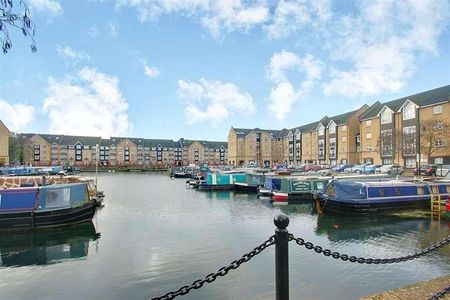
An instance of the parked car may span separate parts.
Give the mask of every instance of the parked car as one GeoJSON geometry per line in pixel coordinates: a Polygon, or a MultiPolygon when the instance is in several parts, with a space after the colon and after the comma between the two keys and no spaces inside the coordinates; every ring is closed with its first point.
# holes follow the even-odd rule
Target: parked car
{"type": "Polygon", "coordinates": [[[404,172],[403,167],[397,164],[388,164],[380,167],[380,172],[383,173],[391,175],[402,175],[404,172]]]}
{"type": "Polygon", "coordinates": [[[305,167],[305,171],[316,171],[321,170],[321,167],[318,165],[310,164],[306,164],[305,167]]]}
{"type": "Polygon", "coordinates": [[[433,176],[437,176],[437,168],[439,168],[435,165],[428,165],[424,166],[420,166],[420,167],[415,169],[414,174],[415,175],[420,175],[433,176]]]}
{"type": "Polygon", "coordinates": [[[347,164],[340,164],[332,168],[333,171],[338,172],[343,172],[345,168],[351,167],[353,165],[347,164]]]}

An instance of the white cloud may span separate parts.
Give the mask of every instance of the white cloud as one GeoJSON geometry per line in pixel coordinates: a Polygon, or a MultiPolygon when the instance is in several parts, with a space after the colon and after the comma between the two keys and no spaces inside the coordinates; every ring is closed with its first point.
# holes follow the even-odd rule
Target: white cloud
{"type": "Polygon", "coordinates": [[[116,37],[118,36],[118,31],[120,27],[118,23],[110,21],[107,22],[107,27],[110,35],[115,38],[116,37]]]}
{"type": "Polygon", "coordinates": [[[147,62],[143,59],[141,59],[142,62],[144,67],[144,71],[145,75],[151,78],[154,78],[159,76],[160,74],[160,70],[158,68],[150,66],[148,66],[147,62]]]}
{"type": "Polygon", "coordinates": [[[336,37],[330,43],[332,57],[338,61],[350,62],[350,67],[345,69],[335,68],[331,73],[331,80],[323,85],[323,90],[326,95],[339,94],[346,96],[368,96],[380,94],[385,91],[392,92],[399,91],[411,77],[415,69],[419,55],[425,53],[436,55],[438,51],[438,37],[444,29],[449,15],[449,3],[445,0],[421,0],[395,1],[378,0],[360,2],[359,8],[360,14],[356,16],[343,16],[339,18],[333,27],[335,29],[332,35],[336,37]]]}
{"type": "Polygon", "coordinates": [[[11,104],[4,100],[0,98],[0,118],[8,128],[10,131],[19,132],[33,122],[35,118],[36,110],[33,106],[22,104],[11,104]]]}
{"type": "Polygon", "coordinates": [[[329,0],[317,0],[313,1],[301,0],[282,0],[277,4],[271,24],[265,27],[268,37],[273,39],[285,37],[305,27],[310,26],[314,27],[319,25],[323,27],[323,23],[330,19],[331,15],[331,4],[329,0]]]}
{"type": "Polygon", "coordinates": [[[195,82],[180,80],[178,82],[178,97],[186,105],[184,114],[188,125],[198,122],[207,121],[211,122],[214,127],[228,118],[233,114],[244,113],[252,113],[256,110],[254,102],[252,98],[248,93],[240,91],[235,84],[218,81],[212,81],[202,78],[195,82]]]}
{"type": "Polygon", "coordinates": [[[271,58],[270,63],[267,67],[267,78],[271,80],[275,85],[271,90],[269,101],[269,110],[274,113],[277,119],[282,120],[292,109],[294,103],[300,100],[303,95],[308,92],[321,77],[324,68],[324,64],[313,56],[308,54],[303,58],[292,52],[284,50],[274,54],[271,58]]]}
{"type": "Polygon", "coordinates": [[[266,1],[258,1],[253,4],[249,4],[245,1],[239,0],[225,0],[221,1],[215,0],[172,0],[168,1],[162,0],[116,0],[116,9],[125,6],[134,7],[138,12],[139,18],[141,22],[152,21],[157,21],[161,15],[173,13],[177,13],[198,20],[204,27],[208,29],[213,37],[217,39],[221,39],[224,33],[233,32],[239,30],[248,30],[268,20],[270,16],[269,10],[266,1]]]}
{"type": "Polygon", "coordinates": [[[91,59],[91,57],[86,53],[82,51],[77,51],[68,46],[64,47],[61,47],[59,44],[56,49],[59,55],[60,55],[63,57],[68,58],[75,61],[80,61],[85,60],[90,61],[91,59]]]}
{"type": "Polygon", "coordinates": [[[43,111],[48,114],[50,123],[49,128],[49,132],[60,134],[87,135],[99,135],[105,137],[113,135],[123,135],[128,133],[132,126],[128,119],[128,103],[121,93],[117,77],[98,72],[96,69],[85,67],[78,72],[77,76],[59,80],[49,77],[48,95],[43,104],[43,111]]]}
{"type": "Polygon", "coordinates": [[[63,10],[61,5],[60,4],[57,0],[30,0],[30,6],[34,8],[38,13],[47,13],[53,15],[58,15],[62,14],[63,10]]]}

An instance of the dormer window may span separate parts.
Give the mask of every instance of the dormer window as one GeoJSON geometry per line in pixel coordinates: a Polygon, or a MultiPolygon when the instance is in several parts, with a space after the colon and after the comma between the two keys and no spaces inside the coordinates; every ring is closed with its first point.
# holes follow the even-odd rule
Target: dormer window
{"type": "Polygon", "coordinates": [[[292,132],[289,132],[288,136],[289,140],[289,141],[293,141],[293,136],[294,136],[292,132]]]}
{"type": "Polygon", "coordinates": [[[336,131],[336,126],[334,122],[332,122],[329,127],[329,132],[330,134],[334,134],[336,131]]]}
{"type": "Polygon", "coordinates": [[[382,112],[381,117],[381,124],[387,124],[392,122],[392,111],[389,109],[387,108],[382,112]]]}
{"type": "Polygon", "coordinates": [[[415,107],[412,103],[408,103],[403,109],[403,120],[415,119],[415,112],[416,111],[415,107]]]}
{"type": "Polygon", "coordinates": [[[324,131],[325,129],[323,125],[321,123],[318,128],[318,132],[319,136],[320,136],[324,135],[324,131]]]}

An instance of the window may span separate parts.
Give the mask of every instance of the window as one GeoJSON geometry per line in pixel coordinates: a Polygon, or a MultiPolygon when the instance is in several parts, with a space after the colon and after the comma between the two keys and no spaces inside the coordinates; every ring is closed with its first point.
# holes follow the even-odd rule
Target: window
{"type": "Polygon", "coordinates": [[[444,128],[443,123],[441,122],[437,122],[433,127],[434,130],[440,130],[444,128]]]}
{"type": "Polygon", "coordinates": [[[78,155],[77,157],[76,155],[76,161],[82,161],[82,157],[78,155]]]}
{"type": "Polygon", "coordinates": [[[76,144],[76,149],[82,149],[82,146],[78,144],[77,146],[76,144]]]}
{"type": "Polygon", "coordinates": [[[299,140],[301,139],[301,134],[299,130],[296,134],[296,139],[299,140]]]}
{"type": "Polygon", "coordinates": [[[366,133],[366,139],[371,139],[372,138],[372,134],[370,133],[366,133]]]}
{"type": "Polygon", "coordinates": [[[333,123],[332,122],[329,128],[329,132],[330,134],[334,134],[336,131],[336,125],[333,123]]]}
{"type": "Polygon", "coordinates": [[[293,136],[292,132],[289,132],[288,139],[289,137],[289,141],[293,141],[293,136]]]}
{"type": "Polygon", "coordinates": [[[381,124],[387,124],[392,122],[392,113],[389,108],[388,110],[387,108],[382,112],[381,117],[381,124]]]}
{"type": "Polygon", "coordinates": [[[324,135],[324,126],[321,124],[320,123],[318,130],[318,132],[319,136],[324,135]]]}
{"type": "Polygon", "coordinates": [[[345,125],[341,127],[343,132],[347,132],[346,131],[347,126],[345,125]]]}
{"type": "Polygon", "coordinates": [[[434,158],[434,163],[437,164],[443,164],[443,157],[438,157],[434,158]]]}
{"type": "Polygon", "coordinates": [[[346,142],[347,141],[347,137],[345,136],[342,137],[342,142],[346,142]]]}
{"type": "Polygon", "coordinates": [[[414,158],[407,158],[405,161],[405,167],[408,168],[415,168],[416,166],[416,159],[414,158]]]}
{"type": "Polygon", "coordinates": [[[415,107],[412,103],[408,103],[403,109],[403,120],[415,119],[415,107]]]}
{"type": "Polygon", "coordinates": [[[70,188],[62,188],[64,189],[60,189],[48,190],[46,192],[46,201],[45,206],[46,208],[50,208],[61,207],[70,206],[70,188]]]}
{"type": "Polygon", "coordinates": [[[441,140],[435,140],[433,144],[434,147],[443,147],[443,141],[441,140]]]}
{"type": "Polygon", "coordinates": [[[372,146],[368,145],[367,147],[366,145],[366,151],[373,151],[372,146]]]}
{"type": "Polygon", "coordinates": [[[371,120],[367,120],[365,123],[366,125],[366,127],[370,127],[372,124],[371,125],[371,120]]]}
{"type": "Polygon", "coordinates": [[[442,113],[442,106],[440,105],[436,106],[434,106],[433,109],[433,114],[438,114],[442,113]]]}

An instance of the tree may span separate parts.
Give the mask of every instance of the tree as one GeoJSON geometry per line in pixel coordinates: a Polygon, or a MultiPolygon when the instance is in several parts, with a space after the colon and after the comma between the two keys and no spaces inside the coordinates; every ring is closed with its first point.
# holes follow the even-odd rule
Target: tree
{"type": "Polygon", "coordinates": [[[420,122],[420,150],[422,154],[426,155],[429,164],[431,163],[431,159],[433,155],[443,147],[447,147],[450,137],[450,124],[445,121],[437,119],[438,120],[425,120],[420,122]]]}
{"type": "Polygon", "coordinates": [[[9,137],[9,153],[10,163],[18,164],[22,165],[24,162],[24,145],[23,143],[17,134],[13,133],[11,133],[9,137]]]}
{"type": "Polygon", "coordinates": [[[22,6],[23,13],[17,12],[13,10],[17,7],[13,5],[13,0],[0,0],[0,41],[2,45],[2,50],[5,55],[12,47],[12,43],[9,34],[8,28],[15,28],[21,30],[22,34],[26,37],[31,39],[30,47],[32,52],[37,52],[36,45],[34,38],[35,34],[35,25],[31,20],[29,16],[30,12],[28,7],[23,0],[19,0],[19,5],[18,7],[22,6]]]}

